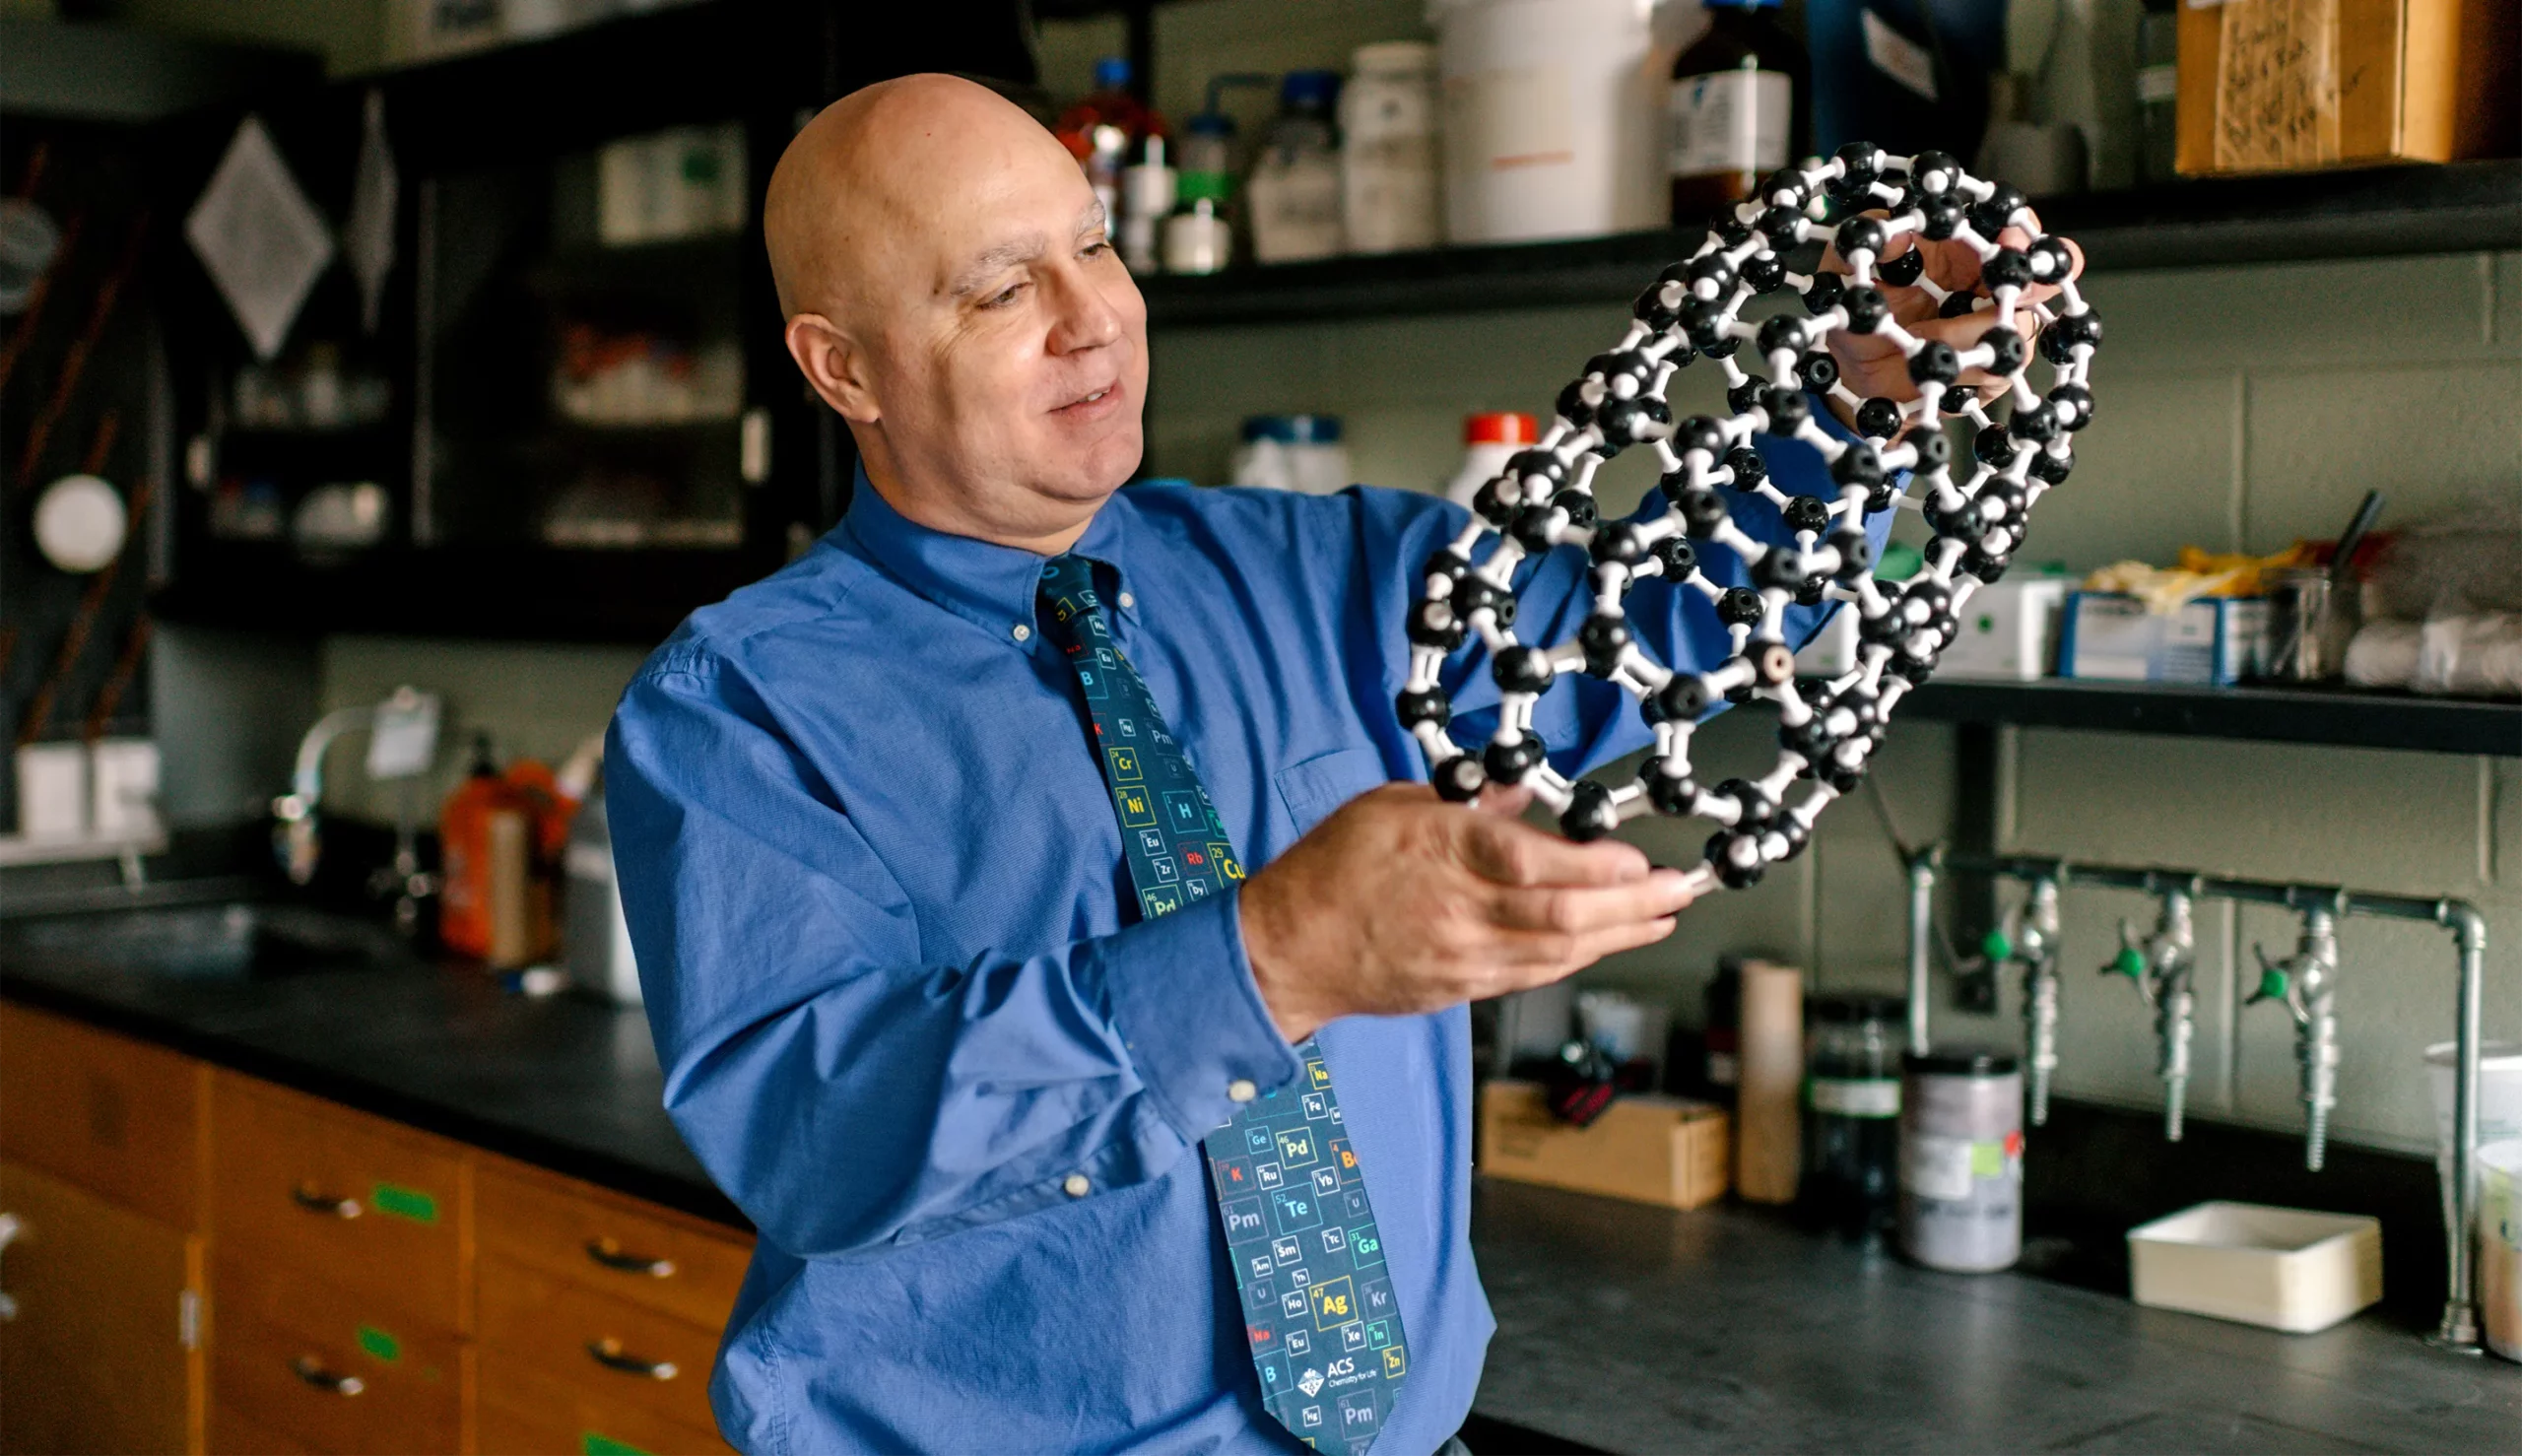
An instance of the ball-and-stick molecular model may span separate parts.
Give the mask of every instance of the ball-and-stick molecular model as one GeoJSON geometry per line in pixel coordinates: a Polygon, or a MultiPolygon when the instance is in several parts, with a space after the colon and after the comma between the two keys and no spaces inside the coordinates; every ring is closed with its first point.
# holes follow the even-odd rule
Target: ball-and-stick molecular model
{"type": "Polygon", "coordinates": [[[1560,395],[1554,426],[1477,495],[1473,524],[1424,564],[1425,590],[1409,621],[1413,672],[1397,705],[1445,799],[1469,802],[1491,784],[1527,786],[1574,839],[1593,839],[1650,812],[1714,822],[1697,887],[1746,888],[1805,847],[1820,811],[1859,783],[1903,694],[1928,678],[1973,591],[1999,577],[2022,543],[2027,510],[2070,472],[2072,435],[2093,418],[2089,376],[2101,323],[2075,286],[2076,257],[2064,241],[2042,233],[2019,189],[1971,177],[1955,159],[1932,151],[1901,159],[1860,142],[1816,165],[1774,172],[1688,260],[1667,267],[1635,302],[1629,331],[1560,395]],[[1617,684],[1635,696],[1656,740],[1635,780],[1616,786],[1559,775],[1532,725],[1534,705],[1559,677],[1574,671],[1617,684]],[[1656,574],[1697,590],[1729,632],[1731,655],[1705,672],[1678,673],[1646,656],[1624,616],[1630,584],[1656,574]],[[1591,612],[1572,642],[1525,645],[1513,633],[1517,564],[1560,547],[1582,547],[1590,556],[1591,612]],[[1766,776],[1702,785],[1692,774],[1692,729],[1721,700],[1774,703],[1782,754],[1766,776]],[[1859,665],[1828,681],[1799,682],[1783,623],[1788,606],[1831,601],[1858,612],[1859,665]],[[1477,754],[1453,742],[1441,667],[1473,637],[1485,646],[1501,696],[1495,733],[1477,754]],[[1590,489],[1602,461],[1641,444],[1661,462],[1661,513],[1604,518],[1590,489]],[[1861,398],[1842,380],[1829,342],[1845,334],[1890,341],[1905,358],[1914,399],[1861,398]],[[1876,580],[1868,517],[1912,502],[1933,532],[1922,569],[1902,583],[1876,580]],[[1879,284],[1921,289],[1945,317],[1991,309],[1996,320],[1965,350],[1903,329],[1879,284]],[[1825,459],[1838,498],[1785,495],[1769,479],[1753,435],[1803,439],[1825,459]],[[1728,415],[1676,420],[1664,395],[1675,372],[1702,354],[1724,368],[1728,415]],[[1949,293],[1926,273],[1921,249],[1892,250],[1908,235],[1964,244],[1979,258],[1980,288],[1949,293]],[[1758,494],[1779,508],[1791,539],[1762,544],[1732,519],[1727,492],[1758,494]],[[1814,393],[1847,405],[1861,440],[1841,440],[1814,420],[1814,393]],[[1700,567],[1711,546],[1738,557],[1751,586],[1719,586],[1700,567]],[[1942,421],[1958,415],[1975,424],[1970,462],[1959,480],[1942,421]],[[2013,325],[2024,310],[2037,318],[2037,352],[2051,368],[2045,396],[2027,380],[2034,344],[2013,325]],[[1745,303],[1792,287],[1804,307],[1745,322],[1745,303]],[[1795,272],[1789,255],[1826,240],[1845,271],[1795,272]],[[1737,362],[1747,344],[1760,369],[1737,362]]]}

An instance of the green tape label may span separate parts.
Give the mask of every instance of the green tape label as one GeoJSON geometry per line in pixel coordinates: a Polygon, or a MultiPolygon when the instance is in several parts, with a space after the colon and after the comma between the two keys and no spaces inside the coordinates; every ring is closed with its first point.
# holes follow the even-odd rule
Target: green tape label
{"type": "Polygon", "coordinates": [[[580,1444],[581,1456],[650,1456],[642,1449],[593,1431],[586,1431],[581,1433],[580,1444]]]}
{"type": "Polygon", "coordinates": [[[381,1182],[372,1185],[371,1205],[380,1213],[424,1224],[434,1224],[438,1217],[437,1203],[433,1196],[422,1191],[381,1182]]]}
{"type": "Polygon", "coordinates": [[[1971,1145],[1971,1173],[1976,1178],[1997,1178],[2005,1173],[2005,1150],[2003,1144],[1992,1142],[1976,1142],[1971,1145]]]}
{"type": "Polygon", "coordinates": [[[400,1343],[388,1333],[371,1326],[362,1325],[357,1328],[356,1339],[359,1346],[365,1354],[381,1361],[389,1363],[398,1361],[400,1357],[400,1343]]]}

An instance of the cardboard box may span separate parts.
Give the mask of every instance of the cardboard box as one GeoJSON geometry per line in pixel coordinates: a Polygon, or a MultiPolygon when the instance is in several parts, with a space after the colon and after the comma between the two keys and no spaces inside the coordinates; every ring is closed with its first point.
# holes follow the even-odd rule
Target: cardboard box
{"type": "Polygon", "coordinates": [[[2185,0],[2178,31],[2177,168],[2189,175],[2284,170],[2399,161],[2445,161],[2506,154],[2513,144],[2516,21],[2511,0],[2185,0]]]}
{"type": "Polygon", "coordinates": [[[2260,674],[2268,657],[2268,611],[2264,598],[2199,598],[2170,615],[2152,614],[2138,597],[2121,593],[2078,592],[2068,594],[2058,655],[2061,678],[2226,686],[2260,674]]]}
{"type": "Polygon", "coordinates": [[[1729,1188],[1730,1119],[1722,1107],[1654,1093],[1621,1096],[1592,1125],[1580,1129],[1557,1119],[1549,1110],[1542,1087],[1531,1082],[1500,1080],[1487,1083],[1480,1096],[1481,1148],[1478,1170],[1488,1175],[1683,1209],[1696,1208],[1721,1198],[1729,1188]]]}

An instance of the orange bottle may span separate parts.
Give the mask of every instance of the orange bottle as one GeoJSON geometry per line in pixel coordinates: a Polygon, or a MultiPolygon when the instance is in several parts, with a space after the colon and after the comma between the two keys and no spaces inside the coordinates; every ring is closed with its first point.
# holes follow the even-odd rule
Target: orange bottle
{"type": "Polygon", "coordinates": [[[502,778],[492,756],[488,734],[475,735],[474,760],[466,780],[449,795],[441,809],[441,896],[438,937],[446,949],[465,956],[484,958],[491,954],[492,936],[493,817],[517,808],[511,789],[502,778]]]}

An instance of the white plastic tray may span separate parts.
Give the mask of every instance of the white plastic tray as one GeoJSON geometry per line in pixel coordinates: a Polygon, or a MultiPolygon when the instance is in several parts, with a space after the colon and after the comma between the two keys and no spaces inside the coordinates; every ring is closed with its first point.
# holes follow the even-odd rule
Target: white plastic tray
{"type": "Polygon", "coordinates": [[[2382,1292],[2381,1230],[2378,1219],[2233,1202],[2207,1202],[2129,1230],[2133,1298],[2140,1304],[2202,1314],[2296,1333],[2325,1329],[2378,1300],[2382,1292]]]}

